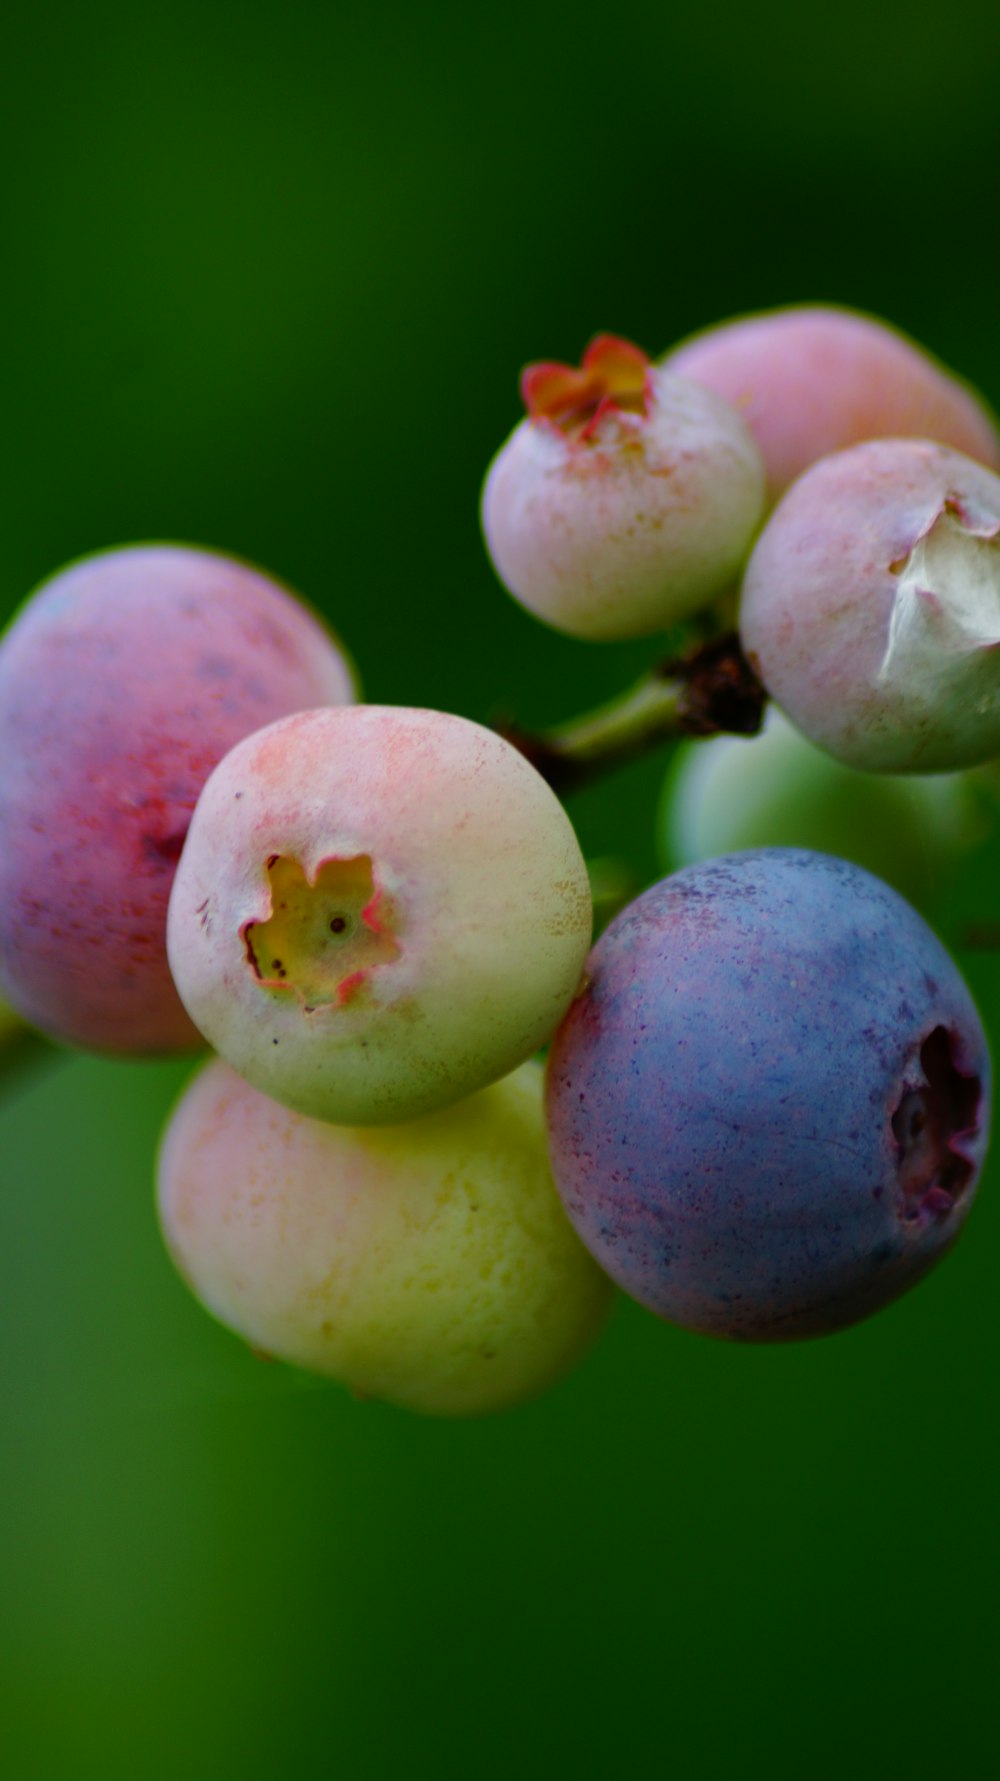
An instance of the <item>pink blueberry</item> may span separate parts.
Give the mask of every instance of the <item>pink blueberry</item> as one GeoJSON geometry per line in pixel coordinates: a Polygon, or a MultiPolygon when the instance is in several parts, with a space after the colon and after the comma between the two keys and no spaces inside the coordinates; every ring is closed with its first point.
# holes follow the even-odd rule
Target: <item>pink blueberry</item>
{"type": "Polygon", "coordinates": [[[745,650],[772,696],[807,737],[849,765],[872,771],[939,772],[974,765],[1000,752],[1000,477],[958,452],[925,441],[882,439],[822,459],[792,485],[764,528],[747,567],[741,595],[740,624],[745,650]]]}
{"type": "Polygon", "coordinates": [[[529,366],[521,384],[528,414],[492,462],[482,494],[482,526],[494,566],[503,584],[528,610],[556,628],[586,639],[604,640],[645,635],[671,626],[728,593],[746,555],[764,504],[763,472],[758,452],[741,418],[729,404],[696,384],[653,366],[639,349],[612,336],[599,336],[588,348],[580,369],[551,363],[529,366]]]}
{"type": "Polygon", "coordinates": [[[115,1052],[153,1053],[193,1047],[200,1040],[172,985],[164,948],[169,889],[197,796],[210,771],[236,740],[282,714],[323,702],[342,703],[354,697],[353,671],[335,639],[292,594],[261,571],[224,555],[179,545],[147,544],[108,551],[75,562],[42,585],[21,609],[0,643],[0,834],[0,989],[28,1022],[69,1043],[115,1052]]]}
{"type": "Polygon", "coordinates": [[[175,881],[168,921],[168,954],[180,993],[195,1023],[218,1051],[255,1086],[311,1116],[355,1125],[412,1119],[474,1091],[516,1067],[549,1038],[576,990],[590,941],[592,913],[587,872],[570,822],[548,785],[517,750],[480,724],[442,712],[362,705],[304,713],[269,726],[232,749],[203,789],[175,881]]]}
{"type": "Polygon", "coordinates": [[[992,467],[1000,469],[1000,440],[996,420],[976,393],[908,337],[873,317],[836,307],[805,305],[735,319],[705,330],[671,350],[662,361],[667,369],[702,383],[737,406],[763,453],[772,500],[818,458],[875,437],[920,437],[940,441],[992,467]]]}

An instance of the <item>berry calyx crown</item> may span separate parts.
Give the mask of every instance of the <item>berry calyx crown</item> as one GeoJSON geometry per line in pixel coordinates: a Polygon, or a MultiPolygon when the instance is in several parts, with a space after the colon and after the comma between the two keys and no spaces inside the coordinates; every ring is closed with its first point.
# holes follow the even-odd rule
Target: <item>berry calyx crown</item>
{"type": "Polygon", "coordinates": [[[521,376],[521,395],[530,419],[548,423],[567,433],[577,432],[584,440],[593,434],[607,413],[649,414],[649,357],[641,349],[621,337],[601,333],[590,342],[578,367],[556,362],[541,362],[527,366],[521,376]]]}

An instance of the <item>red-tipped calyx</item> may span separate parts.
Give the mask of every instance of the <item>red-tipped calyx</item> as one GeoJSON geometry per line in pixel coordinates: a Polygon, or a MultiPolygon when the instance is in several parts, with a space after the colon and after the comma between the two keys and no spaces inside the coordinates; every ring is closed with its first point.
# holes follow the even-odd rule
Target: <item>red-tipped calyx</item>
{"type": "Polygon", "coordinates": [[[527,366],[521,377],[521,394],[530,419],[549,422],[567,432],[579,428],[586,434],[609,411],[647,414],[649,358],[642,350],[622,338],[608,334],[596,335],[585,351],[579,368],[550,361],[527,366]]]}

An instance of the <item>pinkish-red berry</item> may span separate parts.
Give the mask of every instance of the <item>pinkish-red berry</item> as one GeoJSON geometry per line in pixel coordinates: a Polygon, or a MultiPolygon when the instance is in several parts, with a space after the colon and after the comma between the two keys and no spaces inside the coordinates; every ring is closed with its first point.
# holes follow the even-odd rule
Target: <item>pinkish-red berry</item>
{"type": "Polygon", "coordinates": [[[732,320],[701,332],[668,353],[662,362],[669,371],[696,380],[733,403],[741,413],[763,454],[772,501],[817,459],[866,440],[879,437],[922,437],[944,443],[996,469],[1000,468],[1000,441],[995,420],[977,394],[908,337],[874,317],[838,308],[807,304],[732,320]]]}
{"type": "Polygon", "coordinates": [[[66,1042],[108,1051],[152,1053],[192,1047],[200,1042],[169,977],[165,946],[166,904],[194,805],[208,773],[235,742],[268,722],[306,706],[349,702],[355,696],[352,669],[336,641],[295,597],[257,569],[225,556],[178,545],[143,545],[108,551],[74,563],[43,584],[21,609],[0,644],[0,991],[29,1023],[66,1042]]]}

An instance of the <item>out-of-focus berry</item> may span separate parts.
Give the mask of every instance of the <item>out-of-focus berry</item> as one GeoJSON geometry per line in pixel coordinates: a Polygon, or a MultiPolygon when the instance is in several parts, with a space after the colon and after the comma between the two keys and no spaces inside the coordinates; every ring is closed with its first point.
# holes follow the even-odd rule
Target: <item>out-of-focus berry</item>
{"type": "Polygon", "coordinates": [[[821,460],[792,485],[764,528],[746,570],[741,593],[740,630],[748,658],[779,705],[807,737],[848,764],[871,771],[938,772],[974,765],[1000,752],[1000,477],[949,448],[917,440],[878,440],[821,460]]]}
{"type": "Polygon", "coordinates": [[[203,1305],[260,1351],[331,1376],[356,1392],[436,1416],[467,1416],[504,1409],[544,1390],[579,1360],[599,1328],[609,1304],[611,1286],[574,1235],[555,1192],[546,1155],[540,1066],[534,1063],[441,1113],[388,1129],[336,1127],[304,1117],[273,1102],[216,1060],[199,1073],[171,1117],[158,1167],[162,1230],[178,1267],[203,1305]]]}
{"type": "Polygon", "coordinates": [[[779,1340],[833,1332],[878,1309],[915,1283],[955,1241],[971,1204],[987,1144],[991,1069],[982,1027],[959,971],[927,925],[892,889],[850,863],[801,850],[775,849],[732,855],[685,869],[646,892],[607,929],[588,961],[587,985],[554,1038],[548,1065],[548,1115],[553,1171],[569,1215],[594,1255],[623,1289],[664,1318],[705,1333],[748,1340],[779,1340]]]}
{"type": "Polygon", "coordinates": [[[43,584],[15,616],[0,645],[0,989],[27,1021],[65,1042],[107,1051],[151,1053],[190,1048],[200,1041],[171,984],[165,949],[166,912],[171,883],[197,796],[211,769],[237,740],[277,717],[306,706],[344,703],[354,696],[353,672],[339,644],[299,600],[263,572],[227,556],[178,545],[139,545],[100,553],[74,563],[43,584]]]}
{"type": "Polygon", "coordinates": [[[578,986],[591,935],[592,913],[587,871],[570,822],[548,785],[520,753],[493,732],[458,716],[426,710],[360,706],[304,713],[277,723],[238,745],[215,770],[199,800],[173,891],[167,928],[170,962],[183,1000],[198,1027],[226,1059],[261,1090],[314,1117],[357,1125],[411,1119],[474,1091],[516,1067],[549,1038],[578,986]]]}
{"type": "Polygon", "coordinates": [[[881,437],[918,437],[939,441],[1000,470],[1000,437],[996,420],[979,395],[909,338],[876,318],[843,309],[805,305],[734,319],[701,332],[668,353],[663,362],[668,369],[705,385],[731,401],[743,415],[763,455],[772,501],[817,459],[869,439],[881,437]]]}
{"type": "Polygon", "coordinates": [[[803,737],[773,704],[768,707],[763,731],[753,739],[728,735],[679,745],[665,782],[658,821],[660,852],[669,870],[727,853],[769,846],[798,846],[850,859],[886,880],[925,913],[941,905],[961,865],[989,830],[982,801],[967,774],[922,776],[878,775],[847,767],[803,737]]]}
{"type": "Polygon", "coordinates": [[[653,366],[640,350],[614,337],[601,335],[588,348],[580,369],[557,364],[529,366],[521,383],[527,414],[491,464],[482,495],[482,524],[494,568],[509,591],[531,612],[556,628],[582,638],[601,640],[635,637],[665,629],[727,594],[738,574],[764,506],[763,470],[758,452],[741,418],[727,402],[696,384],[653,366]]]}

